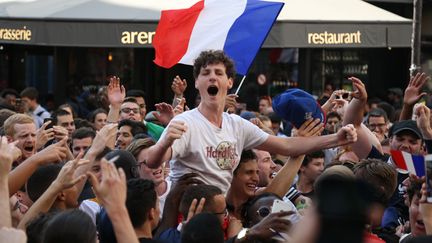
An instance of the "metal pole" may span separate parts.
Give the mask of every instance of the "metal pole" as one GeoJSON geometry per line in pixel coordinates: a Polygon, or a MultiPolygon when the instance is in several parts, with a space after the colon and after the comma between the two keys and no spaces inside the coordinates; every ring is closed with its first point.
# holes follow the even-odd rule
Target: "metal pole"
{"type": "Polygon", "coordinates": [[[423,0],[414,0],[413,3],[413,21],[412,26],[411,51],[411,59],[410,72],[410,76],[414,76],[421,68],[420,64],[421,48],[421,32],[422,10],[422,6],[423,0]]]}

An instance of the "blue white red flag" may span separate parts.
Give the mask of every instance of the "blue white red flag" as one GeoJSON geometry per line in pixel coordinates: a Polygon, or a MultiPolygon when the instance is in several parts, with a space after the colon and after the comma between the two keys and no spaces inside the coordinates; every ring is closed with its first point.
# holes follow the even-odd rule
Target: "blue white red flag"
{"type": "Polygon", "coordinates": [[[158,65],[167,68],[171,67],[178,63],[192,65],[196,57],[204,50],[224,50],[226,54],[234,60],[237,72],[245,76],[249,68],[258,51],[265,39],[284,4],[281,2],[274,2],[258,0],[203,0],[198,2],[188,9],[168,10],[162,10],[161,17],[153,41],[153,45],[156,51],[156,56],[154,62],[158,65]]]}
{"type": "Polygon", "coordinates": [[[425,159],[423,155],[414,155],[406,152],[400,151],[392,150],[390,151],[391,153],[392,159],[397,168],[407,171],[411,174],[415,174],[419,177],[421,177],[425,175],[425,159]]]}

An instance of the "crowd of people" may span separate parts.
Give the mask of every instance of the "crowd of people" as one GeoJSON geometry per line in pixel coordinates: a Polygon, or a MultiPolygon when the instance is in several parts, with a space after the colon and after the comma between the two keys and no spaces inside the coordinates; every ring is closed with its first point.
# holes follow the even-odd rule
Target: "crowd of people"
{"type": "Polygon", "coordinates": [[[428,192],[424,177],[419,177],[397,167],[389,155],[391,150],[397,150],[424,156],[432,151],[431,111],[423,100],[428,95],[422,91],[429,78],[425,73],[418,73],[410,79],[404,92],[392,89],[387,101],[369,97],[363,81],[351,76],[352,90],[335,90],[330,85],[318,100],[325,119],[302,114],[309,106],[294,107],[289,116],[278,108],[273,97],[263,96],[256,100],[259,110],[253,111],[237,103],[235,94],[228,94],[234,83],[235,69],[233,61],[222,51],[203,51],[194,62],[193,73],[200,100],[195,106],[186,104],[184,93],[188,82],[178,76],[174,77],[171,88],[174,94],[173,102],[155,104],[155,111],[147,111],[144,92],[140,90],[126,90],[117,76],[111,76],[100,92],[103,102],[86,107],[76,101],[63,104],[50,113],[39,104],[39,91],[31,86],[19,92],[12,89],[2,90],[0,100],[0,241],[37,243],[64,242],[158,242],[162,243],[281,242],[305,243],[320,242],[432,242],[432,204],[427,202],[428,192]]]}

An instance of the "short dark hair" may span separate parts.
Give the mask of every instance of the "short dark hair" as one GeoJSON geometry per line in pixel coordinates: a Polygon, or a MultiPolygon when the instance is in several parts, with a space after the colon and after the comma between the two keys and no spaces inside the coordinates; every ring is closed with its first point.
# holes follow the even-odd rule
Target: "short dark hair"
{"type": "Polygon", "coordinates": [[[371,110],[370,110],[367,116],[367,120],[366,120],[369,125],[369,118],[372,117],[383,117],[386,123],[389,119],[388,118],[386,111],[382,110],[384,109],[379,108],[375,108],[371,110]]]}
{"type": "Polygon", "coordinates": [[[134,97],[126,97],[122,103],[123,104],[128,102],[129,103],[134,103],[138,105],[139,106],[138,102],[137,101],[134,97]]]}
{"type": "Polygon", "coordinates": [[[65,110],[61,109],[57,109],[57,110],[53,112],[51,116],[53,120],[53,124],[56,125],[57,125],[59,115],[60,116],[72,115],[72,114],[65,110]]]}
{"type": "Polygon", "coordinates": [[[14,89],[7,88],[3,90],[0,95],[3,99],[4,98],[8,95],[15,95],[13,96],[18,97],[20,96],[16,90],[14,89]]]}
{"type": "Polygon", "coordinates": [[[36,88],[32,87],[28,87],[24,89],[20,94],[21,97],[26,97],[32,100],[38,100],[39,94],[38,90],[36,88]]]}
{"type": "Polygon", "coordinates": [[[132,136],[142,133],[146,134],[147,130],[147,129],[143,122],[135,121],[127,119],[122,119],[118,124],[118,129],[119,129],[123,126],[128,126],[131,128],[131,132],[132,136]]]}
{"type": "Polygon", "coordinates": [[[257,157],[255,153],[251,150],[243,150],[240,160],[236,168],[233,173],[235,175],[236,175],[239,169],[243,163],[248,162],[252,160],[253,160],[257,161],[257,157]]]}
{"type": "Polygon", "coordinates": [[[124,170],[125,174],[127,180],[134,178],[139,178],[139,175],[137,166],[137,162],[135,158],[130,152],[123,150],[113,150],[106,154],[105,159],[109,160],[117,156],[119,156],[119,157],[114,163],[116,167],[117,168],[121,168],[124,170]]]}
{"type": "Polygon", "coordinates": [[[325,158],[325,155],[323,151],[322,150],[318,150],[318,151],[313,152],[305,155],[304,160],[303,158],[302,166],[308,166],[308,165],[313,159],[320,158],[325,158]]]}
{"type": "Polygon", "coordinates": [[[47,213],[40,214],[38,215],[34,218],[29,221],[26,225],[26,227],[27,243],[43,243],[43,231],[46,227],[47,222],[55,215],[59,212],[56,209],[52,210],[47,213]]]}
{"type": "MultiPolygon", "coordinates": [[[[127,185],[127,194],[126,205],[133,227],[137,228],[143,225],[145,221],[147,221],[148,214],[152,208],[156,208],[157,199],[157,195],[155,190],[155,186],[153,181],[139,178],[135,179],[128,180],[127,185]]],[[[159,217],[159,215],[156,216],[159,217]]]]}
{"type": "Polygon", "coordinates": [[[91,139],[95,138],[96,134],[96,132],[92,129],[88,127],[82,127],[77,129],[72,133],[71,138],[72,136],[72,140],[75,139],[82,139],[90,137],[93,138],[91,139]]]}
{"type": "Polygon", "coordinates": [[[43,243],[57,243],[59,242],[70,243],[80,242],[85,243],[94,243],[97,236],[96,227],[89,215],[81,210],[76,209],[74,210],[69,210],[60,212],[52,217],[46,224],[45,229],[43,233],[43,243]]]}
{"type": "Polygon", "coordinates": [[[97,109],[92,112],[91,113],[89,117],[89,121],[93,123],[95,122],[96,116],[98,114],[103,113],[107,115],[108,113],[105,109],[101,108],[99,108],[97,109]]]}
{"type": "Polygon", "coordinates": [[[329,119],[335,117],[339,120],[342,120],[342,117],[336,112],[331,112],[327,113],[327,115],[326,119],[329,119]]]}
{"type": "Polygon", "coordinates": [[[383,109],[386,113],[389,121],[392,122],[396,121],[395,114],[395,108],[390,104],[386,102],[380,102],[377,107],[383,109]]]}
{"type": "Polygon", "coordinates": [[[235,76],[235,69],[233,60],[224,53],[223,51],[219,50],[208,50],[200,53],[200,55],[195,59],[193,67],[193,74],[195,79],[198,77],[202,67],[203,68],[204,68],[212,64],[218,64],[220,63],[224,65],[226,69],[226,73],[229,79],[230,78],[234,78],[235,76]]]}
{"type": "Polygon", "coordinates": [[[143,97],[141,98],[145,99],[145,92],[143,90],[135,89],[130,89],[132,90],[128,90],[126,94],[127,97],[143,97]]]}
{"type": "Polygon", "coordinates": [[[0,109],[0,127],[3,127],[5,121],[11,116],[17,113],[13,111],[8,109],[0,109]]]}
{"type": "Polygon", "coordinates": [[[181,234],[181,242],[194,243],[199,243],[203,242],[210,243],[224,243],[224,233],[219,220],[216,215],[209,213],[201,213],[194,216],[183,228],[181,234]]]}
{"type": "Polygon", "coordinates": [[[51,184],[57,177],[63,165],[64,164],[51,164],[39,167],[30,177],[27,181],[26,186],[26,190],[28,195],[30,199],[34,202],[46,191],[51,184]]]}
{"type": "Polygon", "coordinates": [[[200,200],[201,198],[205,198],[205,203],[202,212],[208,212],[208,208],[212,206],[214,203],[214,197],[217,195],[221,195],[222,193],[221,189],[212,185],[201,184],[197,185],[192,185],[188,187],[185,191],[183,195],[180,203],[179,210],[183,215],[185,217],[187,217],[188,211],[191,204],[194,199],[200,200]]]}
{"type": "Polygon", "coordinates": [[[282,120],[283,119],[274,112],[270,112],[268,115],[268,116],[270,119],[272,123],[280,123],[282,120]]]}
{"type": "Polygon", "coordinates": [[[87,120],[80,118],[75,118],[74,120],[74,124],[76,129],[82,128],[84,127],[89,128],[93,130],[95,130],[93,124],[87,120]]]}
{"type": "Polygon", "coordinates": [[[395,169],[390,165],[381,160],[375,159],[365,159],[362,160],[354,166],[353,171],[356,177],[371,185],[375,190],[376,195],[374,196],[383,206],[387,206],[389,200],[393,194],[396,188],[397,184],[397,173],[395,169]]]}

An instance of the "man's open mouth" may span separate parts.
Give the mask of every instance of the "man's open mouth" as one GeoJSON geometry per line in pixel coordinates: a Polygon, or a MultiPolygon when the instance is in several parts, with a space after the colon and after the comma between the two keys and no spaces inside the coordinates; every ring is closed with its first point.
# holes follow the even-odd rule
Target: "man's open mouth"
{"type": "Polygon", "coordinates": [[[216,96],[218,92],[218,87],[214,86],[209,86],[207,90],[209,95],[212,96],[216,96]]]}
{"type": "Polygon", "coordinates": [[[24,149],[26,152],[33,152],[34,147],[32,146],[25,146],[24,149]]]}

